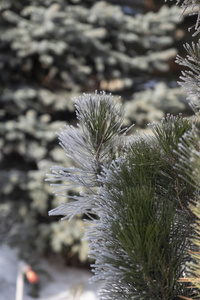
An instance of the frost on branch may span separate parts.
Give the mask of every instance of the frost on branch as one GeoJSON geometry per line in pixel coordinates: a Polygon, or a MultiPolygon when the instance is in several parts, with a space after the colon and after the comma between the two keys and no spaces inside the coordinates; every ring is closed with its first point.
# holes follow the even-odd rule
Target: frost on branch
{"type": "Polygon", "coordinates": [[[184,179],[179,178],[174,166],[178,162],[178,158],[172,149],[177,149],[180,137],[191,128],[190,123],[181,116],[175,117],[169,115],[163,119],[161,124],[151,124],[154,136],[150,137],[144,136],[133,137],[124,156],[113,161],[109,169],[104,168],[101,178],[103,184],[95,198],[98,211],[99,219],[95,221],[95,225],[87,231],[87,236],[90,243],[90,256],[95,259],[93,281],[103,281],[105,285],[100,294],[102,299],[106,300],[127,299],[148,299],[156,300],[160,299],[175,300],[180,295],[188,296],[187,291],[178,281],[179,277],[183,274],[188,256],[187,251],[191,245],[187,237],[190,235],[191,229],[189,225],[191,221],[187,206],[188,194],[192,193],[191,187],[187,185],[184,179]]]}
{"type": "MultiPolygon", "coordinates": [[[[195,26],[194,26],[188,29],[190,29],[194,27],[196,32],[192,35],[194,36],[197,35],[200,31],[200,25],[199,27],[200,19],[200,1],[198,0],[175,0],[177,5],[180,5],[182,9],[183,7],[183,11],[182,15],[188,8],[191,8],[192,13],[191,11],[190,15],[198,14],[197,18],[195,26]]],[[[172,1],[174,0],[169,0],[172,1]]],[[[166,1],[168,0],[164,0],[166,1]]]]}
{"type": "Polygon", "coordinates": [[[188,54],[185,59],[180,56],[177,56],[177,58],[176,62],[188,68],[184,71],[182,71],[182,76],[179,78],[183,81],[178,83],[182,86],[184,90],[186,90],[188,97],[199,109],[200,105],[200,43],[198,42],[195,44],[193,41],[191,47],[188,43],[184,46],[188,54]]]}
{"type": "Polygon", "coordinates": [[[175,167],[179,161],[179,157],[176,153],[180,139],[183,135],[191,129],[191,123],[180,115],[176,117],[169,115],[161,120],[161,124],[154,123],[150,126],[155,136],[138,135],[127,138],[125,135],[127,130],[122,128],[124,113],[111,96],[104,93],[96,94],[94,96],[85,94],[78,99],[74,98],[78,123],[77,127],[68,126],[58,134],[61,146],[74,161],[74,167],[66,168],[56,166],[52,167],[53,177],[48,180],[57,181],[64,181],[57,192],[59,194],[70,188],[80,186],[83,190],[82,194],[72,196],[72,202],[63,205],[50,212],[51,215],[63,215],[69,218],[78,213],[83,213],[90,216],[96,214],[96,218],[87,220],[86,236],[89,242],[90,249],[89,256],[95,260],[93,265],[94,281],[103,281],[104,287],[99,295],[101,300],[131,299],[174,300],[180,295],[188,296],[187,290],[177,281],[183,273],[189,256],[190,242],[188,238],[191,233],[191,217],[188,209],[189,195],[193,195],[193,189],[184,178],[184,169],[177,173],[175,167]]]}
{"type": "Polygon", "coordinates": [[[58,186],[58,190],[54,192],[58,195],[66,197],[65,194],[66,190],[72,189],[75,187],[81,187],[83,190],[80,195],[70,196],[74,200],[70,203],[64,204],[57,208],[50,211],[50,215],[65,215],[71,218],[74,214],[81,213],[88,214],[95,207],[94,198],[96,191],[101,184],[98,178],[101,172],[103,167],[108,168],[112,160],[116,158],[122,150],[127,130],[122,128],[124,113],[119,104],[113,98],[111,94],[108,95],[103,92],[98,95],[96,91],[95,95],[85,94],[78,98],[74,98],[77,118],[79,122],[76,127],[72,126],[67,126],[58,133],[60,144],[66,152],[67,155],[74,160],[74,166],[70,168],[55,166],[51,168],[53,176],[47,180],[61,183],[51,185],[58,186]]]}

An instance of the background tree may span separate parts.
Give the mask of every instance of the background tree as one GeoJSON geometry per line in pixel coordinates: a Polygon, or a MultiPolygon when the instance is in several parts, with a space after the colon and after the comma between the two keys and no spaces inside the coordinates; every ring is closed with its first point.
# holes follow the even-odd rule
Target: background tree
{"type": "MultiPolygon", "coordinates": [[[[192,104],[195,114],[191,119],[182,118],[182,114],[176,117],[169,114],[159,124],[154,122],[150,126],[154,136],[141,135],[128,137],[121,131],[123,118],[123,113],[117,107],[111,96],[103,93],[93,95],[85,94],[79,98],[74,98],[77,116],[79,123],[78,127],[67,126],[59,135],[62,146],[73,159],[77,167],[66,168],[56,166],[52,167],[53,176],[50,180],[62,182],[60,191],[65,196],[66,189],[76,186],[80,186],[85,190],[77,196],[72,197],[72,203],[64,204],[50,212],[51,215],[65,215],[68,219],[81,212],[92,220],[87,222],[87,236],[91,246],[90,255],[96,261],[93,265],[94,280],[103,281],[104,286],[100,294],[100,299],[186,299],[199,298],[199,193],[199,99],[198,90],[199,68],[199,44],[186,45],[189,54],[185,60],[178,56],[179,63],[185,65],[191,69],[183,72],[184,87],[189,91],[189,97],[195,98],[192,104]],[[194,285],[184,286],[184,281],[190,282],[194,285]],[[188,273],[192,275],[189,279],[184,276],[188,273]]],[[[184,1],[183,6],[187,8],[189,4],[195,5],[195,1],[184,1]]],[[[198,20],[195,29],[198,31],[198,20]]]]}
{"type": "MultiPolygon", "coordinates": [[[[8,0],[0,2],[0,34],[0,63],[1,73],[0,102],[1,130],[0,143],[2,151],[0,155],[1,213],[1,240],[20,245],[23,255],[27,260],[37,258],[38,252],[47,254],[52,251],[64,254],[65,260],[70,264],[76,264],[87,259],[87,243],[81,239],[84,235],[82,216],[79,216],[70,223],[59,222],[55,219],[48,217],[47,212],[50,208],[57,206],[61,200],[54,197],[48,185],[44,185],[44,176],[52,164],[70,166],[71,162],[57,144],[57,139],[54,133],[67,122],[74,124],[75,113],[71,98],[82,93],[103,89],[116,95],[119,93],[123,96],[122,101],[126,107],[128,113],[123,123],[128,125],[135,122],[138,127],[159,119],[167,112],[176,113],[181,110],[184,114],[189,112],[185,99],[185,94],[176,86],[177,71],[173,63],[177,50],[185,36],[184,26],[180,24],[180,9],[173,5],[162,7],[162,1],[71,1],[64,0],[50,1],[8,0]]],[[[72,191],[79,194],[79,187],[72,191]]],[[[64,197],[61,201],[68,201],[64,197]]],[[[68,192],[71,197],[72,192],[68,192]]]]}

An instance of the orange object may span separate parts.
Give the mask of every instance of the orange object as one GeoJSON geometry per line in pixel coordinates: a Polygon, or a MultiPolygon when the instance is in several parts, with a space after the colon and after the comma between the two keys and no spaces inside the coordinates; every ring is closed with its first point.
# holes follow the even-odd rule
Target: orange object
{"type": "Polygon", "coordinates": [[[38,276],[33,270],[29,269],[28,271],[27,269],[26,276],[28,280],[31,284],[35,284],[39,281],[39,277],[38,276]]]}

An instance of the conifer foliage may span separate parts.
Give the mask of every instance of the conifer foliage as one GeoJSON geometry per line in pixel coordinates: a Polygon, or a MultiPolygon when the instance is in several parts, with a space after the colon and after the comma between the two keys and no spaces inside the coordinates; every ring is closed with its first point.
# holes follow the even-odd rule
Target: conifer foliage
{"type": "MultiPolygon", "coordinates": [[[[69,223],[57,222],[57,218],[49,218],[46,213],[50,208],[58,205],[60,199],[52,194],[52,188],[43,184],[45,175],[52,164],[56,165],[71,166],[71,161],[57,143],[57,136],[53,133],[66,123],[74,123],[74,106],[71,98],[84,92],[92,93],[97,89],[122,95],[124,104],[127,108],[125,123],[127,127],[134,123],[139,127],[146,128],[147,123],[160,120],[167,112],[190,114],[185,99],[185,95],[176,84],[177,72],[173,61],[180,48],[181,40],[185,39],[185,28],[179,17],[182,9],[172,4],[161,7],[163,0],[126,0],[104,1],[82,0],[1,0],[0,5],[0,116],[1,120],[0,125],[0,240],[18,247],[24,259],[38,262],[38,255],[56,253],[62,255],[67,263],[74,266],[87,262],[87,242],[81,239],[84,235],[82,215],[77,216],[69,223]]],[[[77,188],[69,191],[70,195],[77,192],[77,188]]]]}
{"type": "MultiPolygon", "coordinates": [[[[191,45],[187,44],[184,46],[188,54],[186,58],[177,57],[177,62],[187,68],[182,73],[181,77],[182,81],[178,83],[187,91],[188,97],[195,113],[194,118],[193,130],[184,134],[179,144],[179,150],[180,162],[178,165],[178,170],[185,170],[189,179],[189,183],[195,188],[195,194],[190,205],[190,209],[194,216],[193,226],[194,232],[191,239],[192,247],[189,252],[191,260],[188,264],[186,275],[185,277],[180,279],[180,282],[187,282],[195,289],[197,296],[194,298],[184,298],[187,299],[199,299],[200,295],[200,227],[199,190],[200,186],[199,182],[200,176],[200,155],[199,151],[200,147],[199,114],[200,110],[199,93],[199,86],[200,70],[199,66],[200,62],[200,47],[199,40],[196,44],[193,41],[191,45]]],[[[192,8],[197,7],[198,9],[198,17],[196,22],[194,35],[198,34],[200,30],[200,4],[199,0],[189,1],[185,0],[183,4],[187,9],[192,4],[192,8]]]]}
{"type": "MultiPolygon", "coordinates": [[[[199,171],[200,167],[198,112],[189,120],[184,118],[180,115],[176,116],[168,115],[158,123],[149,124],[153,135],[147,136],[142,134],[127,136],[127,129],[123,129],[124,112],[118,105],[110,94],[96,92],[95,95],[85,94],[81,97],[74,99],[78,122],[77,127],[68,126],[58,134],[62,146],[74,161],[74,167],[66,168],[56,166],[52,167],[53,177],[47,180],[63,182],[57,185],[62,187],[56,192],[65,196],[65,191],[75,186],[81,186],[83,190],[80,195],[72,196],[72,201],[51,211],[49,215],[63,215],[69,219],[78,213],[84,213],[86,217],[86,234],[89,241],[90,250],[89,254],[94,260],[93,268],[94,276],[93,281],[103,281],[104,285],[100,293],[100,299],[114,300],[119,299],[142,299],[161,300],[191,299],[199,296],[199,267],[200,263],[199,254],[200,239],[199,204],[199,171]],[[184,281],[190,282],[194,285],[185,286],[184,281]]],[[[183,73],[184,86],[196,96],[198,92],[199,61],[195,49],[199,49],[199,44],[186,47],[192,55],[186,59],[178,58],[179,63],[190,67],[191,71],[183,73]],[[193,85],[196,89],[192,90],[193,85]]],[[[183,1],[184,7],[198,3],[194,1],[183,1]]],[[[194,107],[199,109],[197,96],[194,107]]]]}
{"type": "Polygon", "coordinates": [[[124,136],[128,129],[122,129],[122,123],[124,114],[112,97],[103,93],[94,95],[85,94],[78,99],[74,99],[79,123],[77,127],[68,126],[58,134],[61,144],[69,156],[74,159],[76,167],[64,168],[56,166],[52,167],[54,176],[49,180],[60,181],[65,181],[57,192],[64,195],[64,191],[75,186],[82,186],[83,192],[78,196],[72,196],[72,202],[61,206],[51,211],[50,215],[64,215],[69,218],[78,213],[83,213],[89,216],[96,215],[96,219],[88,220],[87,235],[90,245],[90,255],[95,261],[93,268],[95,274],[94,280],[102,280],[106,282],[105,287],[101,292],[102,299],[153,299],[175,299],[178,295],[186,293],[182,285],[177,281],[182,275],[189,257],[190,240],[188,240],[192,230],[190,226],[192,219],[188,206],[188,202],[194,191],[193,187],[186,182],[184,169],[181,174],[184,179],[179,178],[178,174],[174,168],[179,161],[179,157],[176,153],[181,136],[192,130],[191,122],[179,116],[175,117],[169,115],[161,121],[161,125],[155,123],[150,125],[155,135],[151,137],[140,135],[136,137],[124,136]]]}
{"type": "MultiPolygon", "coordinates": [[[[56,166],[52,167],[54,178],[50,180],[59,181],[66,180],[70,183],[65,185],[55,193],[64,196],[66,195],[60,193],[61,191],[79,186],[87,190],[87,193],[83,192],[80,196],[71,196],[76,201],[67,205],[66,212],[67,216],[71,217],[76,213],[89,213],[95,206],[96,208],[94,197],[96,193],[96,188],[100,186],[99,176],[103,168],[109,168],[112,161],[116,156],[123,144],[123,140],[126,129],[122,129],[124,114],[121,108],[117,108],[112,96],[104,93],[98,95],[97,93],[93,96],[85,94],[78,99],[74,98],[77,118],[80,121],[76,128],[72,126],[68,126],[58,134],[61,146],[66,150],[68,156],[70,156],[78,166],[69,168],[64,168],[56,166]]],[[[65,205],[60,208],[54,210],[53,214],[63,212],[65,205]]]]}

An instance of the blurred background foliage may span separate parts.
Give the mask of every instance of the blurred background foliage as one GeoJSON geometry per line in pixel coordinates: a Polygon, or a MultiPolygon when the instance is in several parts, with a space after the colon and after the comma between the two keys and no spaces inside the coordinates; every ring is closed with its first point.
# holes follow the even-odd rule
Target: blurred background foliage
{"type": "Polygon", "coordinates": [[[182,54],[184,40],[188,41],[187,30],[189,19],[187,15],[180,20],[181,10],[170,2],[165,6],[163,0],[119,0],[113,1],[69,0],[1,0],[0,5],[0,115],[0,225],[0,241],[20,247],[22,258],[33,263],[41,255],[47,257],[56,256],[62,258],[67,265],[87,265],[87,244],[84,240],[83,215],[69,223],[49,216],[47,211],[68,199],[56,197],[52,194],[53,188],[43,181],[52,165],[70,166],[71,164],[65,153],[58,144],[56,133],[65,124],[76,124],[72,98],[84,92],[93,92],[98,89],[122,96],[121,100],[127,111],[125,126],[135,123],[138,128],[145,128],[149,122],[160,120],[167,113],[176,113],[190,114],[185,95],[176,84],[181,69],[174,62],[177,53],[182,54]]]}

